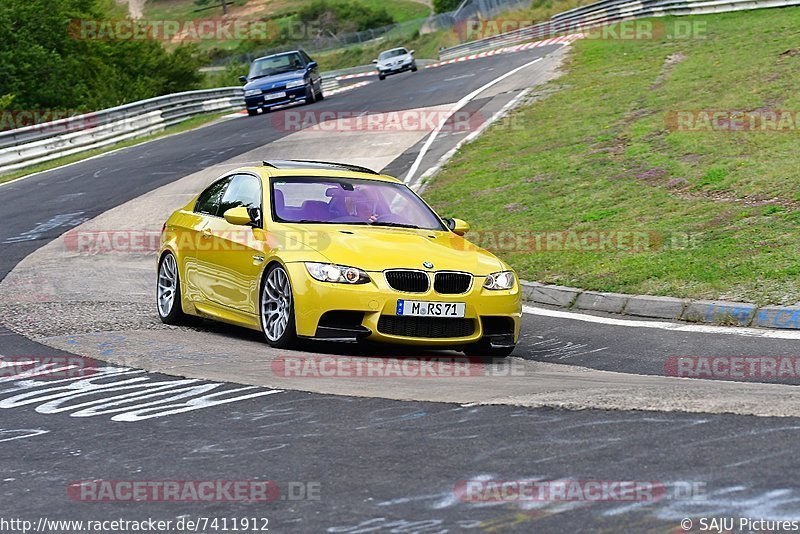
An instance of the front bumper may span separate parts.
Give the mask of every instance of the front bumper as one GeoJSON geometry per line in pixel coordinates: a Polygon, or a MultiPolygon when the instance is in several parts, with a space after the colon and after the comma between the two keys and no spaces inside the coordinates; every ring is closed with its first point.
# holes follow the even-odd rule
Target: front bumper
{"type": "Polygon", "coordinates": [[[251,111],[263,109],[305,101],[308,84],[300,87],[289,89],[276,89],[270,90],[259,95],[249,96],[245,97],[246,108],[251,111]],[[276,98],[275,94],[285,93],[286,94],[276,98]]]}
{"type": "MultiPolygon", "coordinates": [[[[483,288],[485,277],[475,276],[471,289],[466,294],[454,295],[438,294],[432,289],[425,293],[404,293],[395,290],[388,285],[382,272],[369,272],[371,283],[359,285],[348,285],[318,282],[309,275],[303,263],[291,263],[286,265],[293,286],[297,334],[304,337],[353,338],[386,343],[446,348],[467,345],[485,338],[495,346],[506,346],[515,344],[519,337],[522,301],[519,284],[509,291],[490,291],[483,288]],[[398,335],[396,308],[398,299],[451,303],[462,302],[466,304],[464,321],[472,321],[471,334],[452,337],[435,337],[407,335],[398,335]],[[339,330],[327,328],[321,321],[326,312],[358,312],[363,315],[358,324],[352,324],[339,330]],[[498,328],[498,323],[509,326],[498,328]]],[[[437,335],[451,330],[427,328],[428,319],[422,317],[419,321],[426,331],[437,330],[437,335]]]]}
{"type": "Polygon", "coordinates": [[[413,62],[397,66],[385,67],[378,67],[379,73],[383,75],[389,75],[396,74],[404,72],[411,70],[414,66],[413,62]]]}

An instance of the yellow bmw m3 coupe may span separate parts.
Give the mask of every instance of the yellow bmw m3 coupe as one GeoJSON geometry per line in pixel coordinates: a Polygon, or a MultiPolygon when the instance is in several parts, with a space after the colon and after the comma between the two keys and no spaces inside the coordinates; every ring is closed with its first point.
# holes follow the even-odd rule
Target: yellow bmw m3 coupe
{"type": "Polygon", "coordinates": [[[457,219],[443,219],[400,180],[361,167],[337,163],[302,161],[267,161],[263,166],[242,168],[222,176],[169,218],[162,231],[157,280],[157,310],[163,323],[180,324],[192,315],[261,330],[269,344],[277,348],[290,348],[303,338],[349,341],[360,340],[461,350],[469,355],[509,356],[518,341],[521,317],[521,290],[516,274],[506,263],[463,238],[469,225],[457,219]]]}

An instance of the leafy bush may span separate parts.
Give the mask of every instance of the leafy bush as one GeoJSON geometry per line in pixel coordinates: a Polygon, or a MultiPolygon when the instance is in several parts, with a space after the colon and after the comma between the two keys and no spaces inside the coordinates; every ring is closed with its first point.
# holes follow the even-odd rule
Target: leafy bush
{"type": "Polygon", "coordinates": [[[433,0],[433,5],[435,13],[440,13],[449,12],[457,9],[460,4],[462,0],[433,0]]]}

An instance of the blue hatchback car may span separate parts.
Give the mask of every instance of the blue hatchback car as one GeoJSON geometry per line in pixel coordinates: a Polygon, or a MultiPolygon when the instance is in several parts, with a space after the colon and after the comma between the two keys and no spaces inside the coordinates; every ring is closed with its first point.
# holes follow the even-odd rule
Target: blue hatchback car
{"type": "Polygon", "coordinates": [[[259,58],[252,62],[248,76],[239,77],[244,85],[246,108],[251,117],[262,111],[268,112],[272,107],[300,102],[311,103],[323,99],[322,81],[317,64],[302,49],[259,58]]]}

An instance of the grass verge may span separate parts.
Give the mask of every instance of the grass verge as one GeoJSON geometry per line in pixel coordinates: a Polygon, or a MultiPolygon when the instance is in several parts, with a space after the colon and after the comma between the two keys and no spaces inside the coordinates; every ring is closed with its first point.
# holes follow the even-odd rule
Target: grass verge
{"type": "Polygon", "coordinates": [[[800,301],[800,249],[797,238],[800,215],[798,124],[783,131],[677,131],[669,117],[676,112],[707,110],[800,110],[800,53],[796,38],[800,9],[790,8],[654,20],[655,27],[665,26],[660,38],[636,40],[583,40],[576,43],[565,67],[566,74],[537,92],[547,97],[521,108],[460,151],[425,193],[441,214],[466,218],[475,229],[496,233],[474,234],[479,242],[508,260],[525,279],[613,292],[752,301],[761,304],[793,304],[800,301]],[[570,251],[555,251],[560,245],[539,247],[530,233],[550,231],[580,238],[593,236],[582,232],[649,232],[651,245],[636,253],[626,246],[594,252],[572,241],[570,251]],[[693,38],[669,38],[677,24],[693,28],[693,38]],[[494,240],[502,230],[521,238],[514,241],[494,240]]]}
{"type": "Polygon", "coordinates": [[[132,139],[106,147],[64,157],[38,164],[5,174],[0,175],[0,184],[12,181],[28,175],[53,169],[62,166],[77,162],[115,150],[137,145],[163,137],[195,129],[207,124],[232,113],[232,111],[228,111],[191,118],[167,128],[161,132],[144,137],[132,139]]]}

